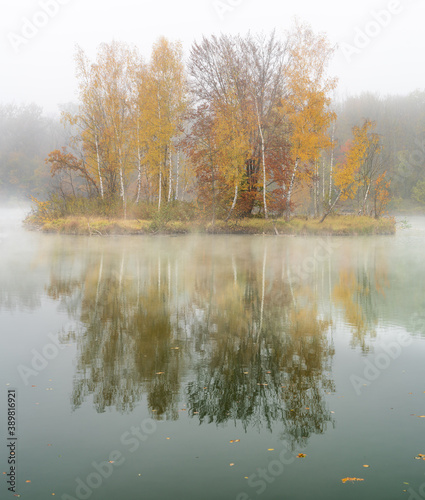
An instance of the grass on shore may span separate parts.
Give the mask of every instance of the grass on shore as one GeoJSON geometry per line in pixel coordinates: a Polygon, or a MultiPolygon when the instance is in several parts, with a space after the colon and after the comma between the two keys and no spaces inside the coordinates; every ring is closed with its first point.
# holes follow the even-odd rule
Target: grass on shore
{"type": "Polygon", "coordinates": [[[388,235],[395,234],[396,226],[394,218],[390,217],[377,220],[371,217],[359,216],[329,216],[321,225],[317,219],[294,218],[287,222],[282,219],[273,220],[255,219],[242,219],[226,221],[217,221],[214,225],[210,222],[190,222],[176,221],[160,222],[145,220],[104,219],[93,217],[72,217],[55,219],[41,224],[33,221],[30,216],[26,222],[27,227],[49,233],[55,233],[75,235],[140,235],[169,234],[260,234],[283,235],[336,235],[340,236],[349,235],[388,235]]]}

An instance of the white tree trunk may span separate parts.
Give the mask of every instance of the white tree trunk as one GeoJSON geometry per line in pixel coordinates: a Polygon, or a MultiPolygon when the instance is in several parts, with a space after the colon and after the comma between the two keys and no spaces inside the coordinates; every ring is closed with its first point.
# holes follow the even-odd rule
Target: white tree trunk
{"type": "Polygon", "coordinates": [[[332,196],[332,187],[333,175],[334,155],[334,138],[335,126],[335,122],[334,122],[332,127],[331,146],[331,155],[330,166],[329,187],[329,207],[331,206],[332,200],[331,202],[332,196]]]}
{"type": "Polygon", "coordinates": [[[179,194],[179,179],[180,161],[180,151],[181,150],[177,149],[177,153],[176,170],[176,200],[178,200],[179,194]]]}
{"type": "Polygon", "coordinates": [[[138,163],[138,168],[137,189],[137,193],[136,204],[138,204],[140,200],[141,194],[141,181],[142,177],[141,168],[141,153],[140,149],[139,128],[139,121],[137,121],[137,143],[138,163]]]}
{"type": "Polygon", "coordinates": [[[290,184],[287,195],[286,200],[287,204],[286,211],[286,218],[289,219],[290,213],[290,205],[292,193],[295,181],[295,177],[298,167],[298,157],[295,162],[290,184]]]}
{"type": "Polygon", "coordinates": [[[371,182],[368,185],[363,202],[363,205],[361,210],[359,214],[364,215],[365,211],[366,204],[368,196],[370,190],[371,182]]]}
{"type": "Polygon", "coordinates": [[[96,151],[98,170],[99,180],[101,196],[102,200],[104,198],[103,179],[102,180],[101,166],[99,150],[97,135],[96,133],[95,135],[95,141],[96,151]]]}
{"type": "Polygon", "coordinates": [[[160,166],[159,179],[159,188],[158,205],[158,210],[162,209],[161,208],[162,189],[162,175],[161,168],[160,166]]]}
{"type": "Polygon", "coordinates": [[[261,141],[262,158],[263,172],[263,204],[265,217],[267,220],[268,216],[266,197],[267,191],[266,169],[265,156],[265,149],[263,132],[261,124],[257,101],[255,100],[257,115],[258,125],[261,141]]]}
{"type": "Polygon", "coordinates": [[[238,194],[238,186],[236,183],[235,189],[235,193],[231,208],[229,213],[226,219],[226,221],[229,220],[230,217],[236,205],[238,194]]]}
{"type": "Polygon", "coordinates": [[[169,147],[169,178],[168,195],[167,199],[168,203],[169,203],[171,199],[172,189],[172,155],[171,144],[169,147]]]}

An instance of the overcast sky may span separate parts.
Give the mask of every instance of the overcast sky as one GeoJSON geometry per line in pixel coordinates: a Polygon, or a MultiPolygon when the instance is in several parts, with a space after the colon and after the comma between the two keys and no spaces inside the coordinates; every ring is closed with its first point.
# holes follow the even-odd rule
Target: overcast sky
{"type": "Polygon", "coordinates": [[[295,16],[311,24],[314,30],[327,33],[330,42],[339,45],[329,72],[339,78],[338,92],[341,97],[367,90],[383,94],[408,93],[414,89],[425,89],[425,37],[424,32],[425,0],[357,0],[349,2],[342,0],[150,0],[0,0],[0,65],[2,73],[0,80],[0,102],[37,102],[49,113],[56,112],[58,104],[76,100],[76,86],[74,60],[75,44],[80,45],[91,57],[95,57],[97,45],[114,39],[136,44],[147,60],[154,41],[162,34],[171,40],[182,40],[187,57],[192,42],[204,35],[224,33],[268,32],[275,29],[284,36],[285,31],[291,27],[295,16]]]}

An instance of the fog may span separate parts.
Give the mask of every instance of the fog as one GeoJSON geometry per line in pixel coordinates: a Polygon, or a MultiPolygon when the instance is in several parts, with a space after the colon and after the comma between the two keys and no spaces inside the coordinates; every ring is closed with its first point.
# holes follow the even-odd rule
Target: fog
{"type": "Polygon", "coordinates": [[[332,43],[339,46],[330,71],[339,77],[339,92],[342,96],[368,90],[384,94],[407,93],[423,86],[423,73],[420,62],[425,48],[425,41],[422,34],[422,21],[425,16],[425,3],[417,0],[362,0],[355,2],[301,0],[297,2],[276,2],[272,0],[192,0],[153,2],[83,0],[22,0],[18,2],[2,2],[0,9],[0,24],[2,35],[0,43],[0,63],[4,73],[0,83],[0,99],[4,102],[36,102],[48,112],[58,113],[58,104],[76,100],[76,87],[74,63],[75,44],[79,45],[92,57],[99,44],[114,39],[136,44],[147,59],[153,42],[162,35],[172,40],[182,40],[187,57],[192,41],[206,35],[223,33],[268,32],[274,29],[281,33],[292,25],[295,16],[311,24],[314,30],[326,32],[332,43]]]}

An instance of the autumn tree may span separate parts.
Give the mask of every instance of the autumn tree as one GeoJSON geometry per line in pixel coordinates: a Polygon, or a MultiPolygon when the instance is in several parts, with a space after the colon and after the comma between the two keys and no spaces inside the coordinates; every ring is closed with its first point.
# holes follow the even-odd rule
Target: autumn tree
{"type": "Polygon", "coordinates": [[[182,131],[185,113],[187,108],[187,87],[181,43],[172,43],[164,38],[160,38],[153,48],[151,60],[147,71],[145,91],[140,93],[141,106],[144,110],[145,116],[145,130],[147,147],[146,158],[151,176],[156,178],[158,205],[159,210],[163,200],[170,201],[172,196],[173,184],[173,177],[172,156],[175,152],[178,139],[182,131]]]}
{"type": "MultiPolygon", "coordinates": [[[[287,63],[286,43],[278,39],[274,32],[269,36],[254,36],[249,34],[244,37],[224,35],[219,37],[203,38],[201,42],[193,44],[188,69],[190,75],[195,105],[203,112],[194,116],[194,128],[198,130],[206,128],[199,123],[204,120],[219,133],[226,131],[218,144],[227,145],[219,148],[220,160],[216,167],[228,183],[229,198],[228,203],[232,211],[238,201],[238,214],[250,215],[255,205],[262,206],[263,212],[267,216],[268,187],[277,182],[282,186],[281,171],[276,166],[277,161],[281,160],[285,150],[281,142],[283,118],[277,111],[282,99],[285,85],[284,70],[287,63]],[[228,123],[232,116],[234,124],[233,131],[238,134],[238,139],[229,142],[226,138],[231,128],[228,123]],[[235,149],[231,152],[228,146],[238,143],[241,149],[237,155],[242,163],[237,167],[235,163],[235,149]],[[232,186],[234,175],[228,175],[229,168],[233,169],[240,181],[238,186],[232,186]],[[229,156],[226,160],[226,148],[229,156]],[[224,119],[225,123],[219,123],[224,119]]],[[[206,152],[204,167],[210,170],[211,151],[206,152]]],[[[199,166],[201,159],[198,149],[195,154],[199,166]]],[[[197,171],[199,176],[201,170],[200,165],[197,171]]]]}
{"type": "Polygon", "coordinates": [[[322,223],[336,205],[340,199],[342,201],[349,199],[353,199],[362,187],[366,189],[363,202],[367,198],[373,178],[372,176],[376,170],[373,166],[380,151],[380,138],[376,133],[370,132],[375,126],[375,123],[365,119],[362,126],[354,126],[352,130],[353,138],[345,147],[344,156],[342,161],[336,165],[334,177],[334,182],[336,187],[339,191],[336,198],[329,208],[324,214],[321,220],[322,223]]]}
{"type": "Polygon", "coordinates": [[[286,83],[287,93],[282,102],[282,111],[286,118],[289,136],[291,172],[289,186],[286,187],[286,218],[290,217],[292,195],[296,182],[310,185],[314,179],[314,172],[311,167],[318,161],[321,151],[329,147],[331,141],[327,133],[330,125],[336,114],[329,109],[331,100],[330,95],[336,86],[336,79],[327,77],[326,68],[334,51],[324,35],[317,35],[307,26],[297,24],[290,36],[289,48],[290,52],[290,60],[286,76],[286,83]]]}

